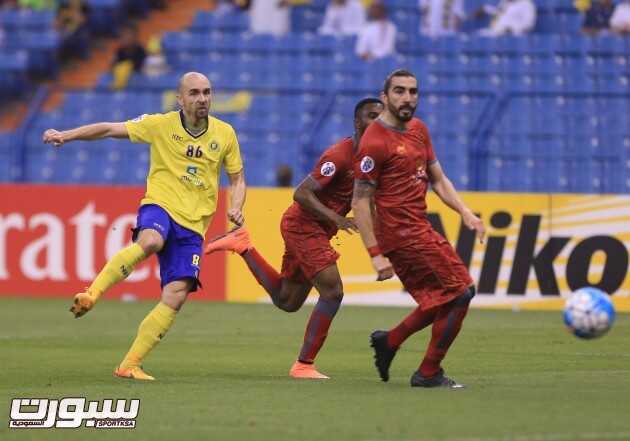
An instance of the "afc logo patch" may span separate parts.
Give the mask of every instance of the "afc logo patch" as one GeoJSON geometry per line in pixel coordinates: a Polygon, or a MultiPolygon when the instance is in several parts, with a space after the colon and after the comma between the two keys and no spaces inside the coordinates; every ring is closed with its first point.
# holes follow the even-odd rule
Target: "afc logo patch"
{"type": "Polygon", "coordinates": [[[325,162],[321,167],[320,172],[322,176],[324,176],[328,177],[333,175],[336,171],[336,167],[334,163],[332,162],[325,162]]]}
{"type": "Polygon", "coordinates": [[[360,169],[363,173],[367,173],[371,172],[374,168],[375,164],[374,160],[369,156],[365,156],[361,161],[360,165],[360,169]]]}
{"type": "Polygon", "coordinates": [[[219,145],[216,141],[212,141],[209,145],[209,149],[212,151],[217,151],[219,149],[219,145]]]}

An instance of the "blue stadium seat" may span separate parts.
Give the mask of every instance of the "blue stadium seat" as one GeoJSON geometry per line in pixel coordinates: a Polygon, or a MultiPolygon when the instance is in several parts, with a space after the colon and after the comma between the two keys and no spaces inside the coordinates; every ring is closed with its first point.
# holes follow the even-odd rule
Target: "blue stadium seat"
{"type": "MultiPolygon", "coordinates": [[[[539,17],[536,33],[520,37],[485,38],[473,33],[434,39],[419,35],[418,0],[394,0],[387,5],[398,27],[397,56],[367,63],[355,56],[356,38],[331,38],[316,35],[328,1],[318,0],[292,9],[293,32],[283,37],[250,34],[247,14],[199,12],[188,31],[164,34],[163,47],[172,71],[156,78],[133,74],[126,91],[110,93],[111,74],[102,75],[95,90],[68,92],[60,109],[37,114],[25,139],[29,179],[44,182],[141,183],[146,175],[148,153],[129,155],[132,145],[122,142],[91,144],[89,149],[81,144],[56,152],[41,145],[41,130],[50,127],[63,128],[100,120],[124,120],[142,113],[162,111],[162,92],[173,90],[182,71],[197,70],[207,74],[218,92],[248,90],[254,97],[250,110],[217,115],[235,126],[247,167],[248,181],[254,185],[273,185],[275,167],[282,162],[293,166],[297,176],[308,172],[316,156],[331,143],[352,132],[352,110],[358,98],[378,93],[384,77],[395,68],[407,67],[418,75],[421,96],[417,114],[428,124],[439,158],[458,188],[484,190],[618,192],[630,192],[630,133],[628,129],[630,69],[628,40],[613,36],[585,37],[578,33],[581,19],[570,0],[537,1],[539,17]]],[[[52,17],[27,13],[15,34],[7,37],[12,49],[0,54],[0,94],[7,99],[25,86],[29,67],[48,65],[42,54],[51,53],[58,43],[53,33],[46,34],[52,17]],[[17,47],[28,47],[29,51],[19,52],[17,47]]],[[[108,25],[124,3],[120,0],[95,0],[95,17],[108,25]]],[[[0,22],[12,27],[17,20],[0,11],[0,22]]],[[[488,0],[468,0],[465,7],[470,11],[488,0]]],[[[7,165],[0,166],[0,178],[7,175],[7,165]]],[[[0,140],[0,160],[7,155],[0,140]]]]}

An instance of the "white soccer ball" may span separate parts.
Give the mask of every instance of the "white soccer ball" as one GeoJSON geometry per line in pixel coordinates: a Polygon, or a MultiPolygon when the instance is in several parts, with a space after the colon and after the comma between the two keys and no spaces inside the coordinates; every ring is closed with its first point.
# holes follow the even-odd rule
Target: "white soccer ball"
{"type": "Polygon", "coordinates": [[[611,327],[615,319],[615,311],[614,306],[608,295],[604,292],[598,289],[591,287],[586,287],[575,291],[566,301],[564,309],[564,321],[570,331],[579,338],[588,339],[599,337],[606,333],[611,327]]]}

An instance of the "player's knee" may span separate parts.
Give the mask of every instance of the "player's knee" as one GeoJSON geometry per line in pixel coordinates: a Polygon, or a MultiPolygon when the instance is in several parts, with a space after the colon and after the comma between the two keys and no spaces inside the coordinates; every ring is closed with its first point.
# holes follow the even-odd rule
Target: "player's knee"
{"type": "Polygon", "coordinates": [[[301,308],[301,304],[288,300],[284,300],[286,301],[280,301],[277,305],[280,309],[286,312],[293,313],[291,312],[296,312],[301,308]]]}
{"type": "Polygon", "coordinates": [[[187,293],[182,293],[176,292],[178,293],[172,293],[166,294],[162,296],[162,302],[168,306],[178,312],[184,304],[187,298],[187,293]]]}
{"type": "Polygon", "coordinates": [[[179,311],[186,301],[189,293],[193,291],[194,283],[195,283],[194,279],[184,279],[172,282],[165,286],[163,290],[161,299],[163,303],[177,311],[179,311]]]}
{"type": "Polygon", "coordinates": [[[329,289],[325,290],[324,292],[320,293],[320,296],[326,299],[337,302],[341,303],[343,299],[344,295],[343,290],[341,286],[334,286],[329,289]]]}
{"type": "Polygon", "coordinates": [[[152,232],[148,232],[142,235],[138,241],[138,243],[143,249],[147,255],[155,254],[161,250],[163,246],[164,241],[162,237],[157,233],[152,232]]]}

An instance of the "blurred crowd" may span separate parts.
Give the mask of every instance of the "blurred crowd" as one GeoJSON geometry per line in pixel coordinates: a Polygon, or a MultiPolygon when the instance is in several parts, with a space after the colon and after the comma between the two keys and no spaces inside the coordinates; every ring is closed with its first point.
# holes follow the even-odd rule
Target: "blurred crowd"
{"type": "MultiPolygon", "coordinates": [[[[89,24],[90,10],[89,1],[83,0],[0,0],[0,10],[17,10],[52,11],[54,15],[53,28],[60,37],[60,45],[58,49],[58,57],[63,62],[70,61],[75,58],[86,58],[93,38],[89,24]]],[[[138,30],[131,20],[118,27],[117,35],[119,44],[112,62],[112,71],[114,75],[113,89],[118,89],[125,86],[131,74],[135,72],[141,72],[148,75],[158,75],[168,70],[166,60],[161,51],[160,41],[159,37],[152,37],[145,45],[141,43],[138,37],[138,30]]],[[[166,0],[147,0],[144,4],[153,9],[163,9],[166,5],[166,0]]],[[[5,31],[0,26],[0,49],[3,45],[5,31]]]]}
{"type": "MultiPolygon", "coordinates": [[[[506,35],[524,35],[535,31],[537,19],[537,8],[534,0],[498,0],[473,10],[464,0],[416,0],[420,19],[419,34],[433,38],[465,32],[475,32],[491,38],[506,35]],[[474,22],[477,26],[464,26],[474,22]]],[[[355,53],[361,58],[367,61],[394,55],[398,30],[395,22],[390,19],[387,3],[382,0],[329,0],[318,33],[324,35],[339,37],[356,36],[355,53]]],[[[55,13],[54,27],[61,38],[59,53],[61,61],[87,56],[90,40],[89,18],[90,12],[89,3],[85,0],[0,0],[0,9],[14,9],[49,10],[55,13]]],[[[144,46],[138,38],[138,31],[133,24],[124,25],[119,33],[119,46],[112,64],[114,77],[113,88],[123,88],[132,73],[139,72],[149,75],[158,75],[169,69],[161,52],[159,38],[153,38],[144,46]]],[[[291,31],[291,8],[309,4],[311,0],[216,0],[215,15],[237,12],[249,14],[250,31],[257,34],[285,35],[291,31]]],[[[582,32],[586,35],[597,35],[609,33],[630,35],[630,0],[574,0],[574,6],[582,15],[582,32]]],[[[151,8],[163,8],[167,0],[146,0],[151,8]]],[[[4,32],[0,27],[0,48],[3,44],[4,32]]]]}
{"type": "MultiPolygon", "coordinates": [[[[532,0],[502,0],[484,6],[474,11],[466,13],[465,0],[418,0],[418,6],[421,17],[419,33],[431,37],[438,37],[462,32],[462,25],[468,21],[486,19],[489,24],[478,31],[481,35],[492,37],[507,35],[522,35],[532,32],[536,26],[537,12],[536,3],[532,0]]],[[[386,3],[381,0],[366,1],[354,0],[330,0],[319,30],[321,35],[344,36],[357,36],[356,51],[357,55],[367,60],[385,57],[394,54],[397,28],[389,18],[386,3]]],[[[217,11],[218,15],[229,11],[249,11],[252,32],[282,35],[290,32],[290,7],[304,4],[306,0],[222,0],[217,11]]],[[[585,34],[592,35],[608,32],[622,34],[630,34],[630,0],[575,0],[575,7],[583,16],[582,30],[585,34]]]]}

